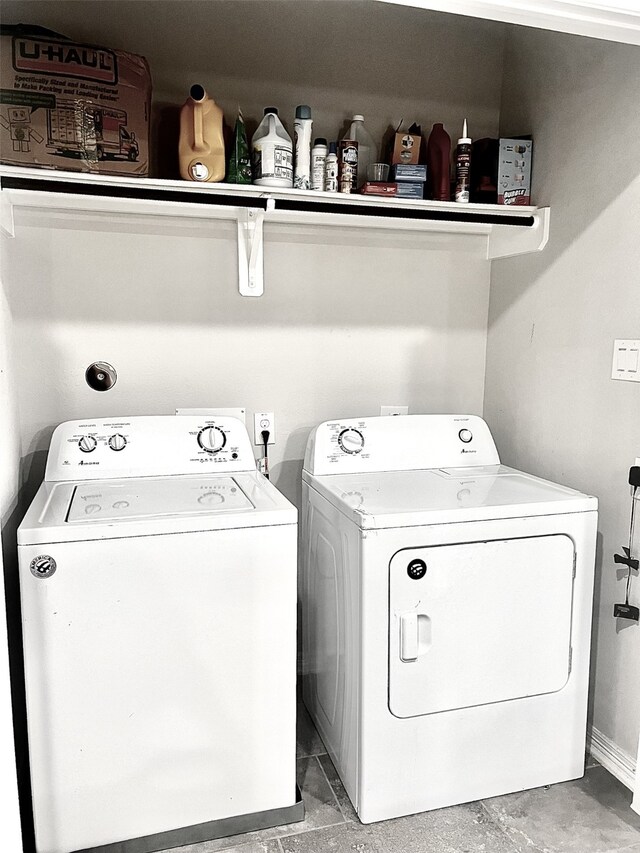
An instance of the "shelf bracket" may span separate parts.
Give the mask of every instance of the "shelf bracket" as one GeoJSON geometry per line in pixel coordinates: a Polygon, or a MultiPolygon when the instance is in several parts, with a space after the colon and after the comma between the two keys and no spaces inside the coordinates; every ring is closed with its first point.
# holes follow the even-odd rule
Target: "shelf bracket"
{"type": "Polygon", "coordinates": [[[12,203],[9,199],[6,192],[0,192],[0,231],[9,237],[14,238],[15,236],[14,207],[12,203]]]}
{"type": "MultiPolygon", "coordinates": [[[[263,227],[265,211],[257,208],[248,208],[239,210],[237,219],[238,239],[238,263],[239,291],[240,295],[250,297],[258,297],[263,295],[264,289],[263,232],[263,227]]],[[[267,204],[267,210],[272,209],[274,200],[268,199],[267,204]]]]}
{"type": "Polygon", "coordinates": [[[487,260],[510,257],[522,254],[542,251],[548,242],[549,236],[550,208],[538,208],[534,215],[534,223],[530,226],[516,229],[510,225],[493,224],[488,238],[487,247],[487,260]]]}

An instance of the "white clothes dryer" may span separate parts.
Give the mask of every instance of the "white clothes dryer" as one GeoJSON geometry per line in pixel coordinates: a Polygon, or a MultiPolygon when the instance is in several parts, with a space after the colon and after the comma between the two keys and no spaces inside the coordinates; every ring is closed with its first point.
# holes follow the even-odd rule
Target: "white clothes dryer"
{"type": "Polygon", "coordinates": [[[576,778],[583,775],[597,510],[597,499],[502,465],[487,424],[477,416],[417,415],[330,421],[319,426],[309,438],[303,472],[303,558],[302,567],[304,700],[361,820],[366,823],[576,778]]]}
{"type": "Polygon", "coordinates": [[[245,426],[238,419],[163,416],[75,421],[60,425],[53,433],[44,480],[18,531],[30,761],[37,853],[66,853],[98,847],[102,853],[163,849],[302,819],[304,813],[295,782],[297,512],[256,467],[245,426]]]}

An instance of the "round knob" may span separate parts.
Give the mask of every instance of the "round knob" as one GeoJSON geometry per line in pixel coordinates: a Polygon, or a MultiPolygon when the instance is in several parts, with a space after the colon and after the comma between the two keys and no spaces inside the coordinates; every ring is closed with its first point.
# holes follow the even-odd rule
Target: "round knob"
{"type": "Polygon", "coordinates": [[[198,434],[197,438],[199,446],[205,451],[213,454],[220,451],[226,445],[226,434],[218,427],[213,426],[203,428],[198,434]]]}
{"type": "Polygon", "coordinates": [[[470,430],[466,429],[461,429],[459,432],[459,437],[462,442],[467,443],[471,442],[473,435],[470,430]]]}
{"type": "Polygon", "coordinates": [[[360,431],[352,428],[346,428],[338,435],[338,442],[340,447],[345,453],[354,454],[360,453],[364,446],[364,437],[360,431]]]}
{"type": "Polygon", "coordinates": [[[83,452],[87,453],[91,452],[95,449],[97,445],[97,441],[95,437],[90,435],[88,435],[81,438],[78,443],[79,449],[83,452]]]}
{"type": "Polygon", "coordinates": [[[110,448],[114,451],[119,451],[123,450],[127,443],[126,438],[121,434],[114,434],[109,438],[108,443],[110,448]]]}

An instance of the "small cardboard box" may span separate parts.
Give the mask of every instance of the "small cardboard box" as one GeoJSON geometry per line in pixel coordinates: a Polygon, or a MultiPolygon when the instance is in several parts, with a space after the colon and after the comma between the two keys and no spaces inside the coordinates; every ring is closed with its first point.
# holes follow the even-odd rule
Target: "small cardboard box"
{"type": "Polygon", "coordinates": [[[0,94],[0,161],[10,164],[125,175],[147,176],[149,161],[149,124],[151,93],[151,79],[148,64],[144,58],[130,53],[74,42],[41,27],[3,26],[0,35],[0,68],[2,79],[0,94]]]}
{"type": "Polygon", "coordinates": [[[398,164],[391,167],[391,180],[398,182],[426,182],[427,176],[427,165],[414,165],[398,164]]]}
{"type": "Polygon", "coordinates": [[[422,139],[421,135],[398,131],[394,136],[391,164],[400,164],[411,165],[418,164],[422,139]]]}
{"type": "Polygon", "coordinates": [[[397,183],[397,197],[401,198],[422,199],[424,198],[425,185],[424,182],[413,182],[403,181],[397,183]]]}
{"type": "Polygon", "coordinates": [[[531,204],[531,166],[533,142],[529,139],[500,138],[498,165],[498,204],[523,206],[531,204]]]}
{"type": "Polygon", "coordinates": [[[366,182],[361,189],[361,194],[369,195],[388,196],[395,196],[397,193],[397,184],[389,182],[366,182]]]}

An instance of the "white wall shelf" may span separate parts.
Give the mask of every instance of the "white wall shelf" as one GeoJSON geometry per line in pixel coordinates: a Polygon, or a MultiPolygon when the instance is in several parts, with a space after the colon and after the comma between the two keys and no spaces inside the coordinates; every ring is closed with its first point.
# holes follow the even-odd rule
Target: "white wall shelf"
{"type": "Polygon", "coordinates": [[[637,0],[616,0],[609,2],[601,0],[520,0],[380,0],[384,2],[497,21],[631,44],[640,45],[640,9],[637,0]]]}
{"type": "Polygon", "coordinates": [[[264,224],[333,226],[486,236],[485,258],[490,260],[543,250],[548,240],[550,208],[521,207],[408,200],[223,184],[205,185],[181,181],[98,175],[31,168],[3,166],[0,170],[1,194],[1,228],[9,236],[15,236],[14,208],[34,208],[58,211],[139,216],[166,216],[210,220],[224,219],[237,222],[238,234],[239,290],[244,296],[260,296],[263,291],[263,266],[262,243],[264,224]]]}

